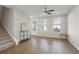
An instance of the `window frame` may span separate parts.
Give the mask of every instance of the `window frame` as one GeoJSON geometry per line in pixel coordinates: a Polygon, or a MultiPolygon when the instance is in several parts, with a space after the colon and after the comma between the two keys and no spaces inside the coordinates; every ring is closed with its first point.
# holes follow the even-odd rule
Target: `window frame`
{"type": "Polygon", "coordinates": [[[33,24],[32,30],[35,31],[37,30],[37,21],[35,20],[33,21],[32,22],[32,26],[33,24]]]}
{"type": "Polygon", "coordinates": [[[47,19],[43,19],[41,22],[41,30],[43,31],[47,31],[47,19]]]}
{"type": "Polygon", "coordinates": [[[59,18],[56,18],[56,20],[54,19],[55,21],[53,21],[53,30],[54,32],[61,32],[61,18],[60,17],[59,18]],[[57,21],[56,20],[58,20],[59,21],[59,23],[56,23],[57,21]],[[58,26],[60,27],[58,28],[58,26]],[[59,19],[59,20],[58,19],[59,19]],[[56,22],[55,21],[56,21],[56,22]],[[55,23],[54,23],[55,22],[55,23]],[[57,25],[57,26],[56,26],[57,25]],[[56,27],[56,28],[55,27],[56,27]],[[57,28],[57,29],[56,29],[57,28]]]}

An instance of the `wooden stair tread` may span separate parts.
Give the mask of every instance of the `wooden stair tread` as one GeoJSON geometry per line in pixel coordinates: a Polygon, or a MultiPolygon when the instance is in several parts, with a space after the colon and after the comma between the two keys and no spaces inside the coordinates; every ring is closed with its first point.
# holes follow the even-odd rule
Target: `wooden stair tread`
{"type": "Polygon", "coordinates": [[[0,38],[1,37],[9,36],[9,34],[7,33],[3,34],[0,34],[0,38]]]}
{"type": "Polygon", "coordinates": [[[10,39],[8,38],[12,39],[11,38],[10,36],[3,36],[5,37],[0,37],[0,40],[10,39]]]}
{"type": "Polygon", "coordinates": [[[9,42],[9,43],[1,45],[0,46],[0,51],[2,51],[12,46],[14,46],[14,42],[9,42]]]}
{"type": "Polygon", "coordinates": [[[5,31],[0,31],[0,34],[4,33],[8,33],[5,31]]]}
{"type": "Polygon", "coordinates": [[[14,46],[14,43],[12,39],[6,30],[1,24],[0,22],[0,51],[4,50],[12,46],[14,46]]]}
{"type": "Polygon", "coordinates": [[[8,40],[4,40],[0,41],[0,45],[5,44],[13,41],[11,40],[13,39],[6,39],[8,40]]]}

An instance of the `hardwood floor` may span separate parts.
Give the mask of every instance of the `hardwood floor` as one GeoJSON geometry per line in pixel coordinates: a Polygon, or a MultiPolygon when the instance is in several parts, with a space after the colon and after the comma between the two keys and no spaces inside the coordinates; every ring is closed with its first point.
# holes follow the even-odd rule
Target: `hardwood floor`
{"type": "Polygon", "coordinates": [[[28,40],[19,44],[19,45],[9,48],[1,52],[0,53],[3,54],[78,54],[79,52],[79,51],[76,50],[68,41],[64,39],[60,39],[48,38],[42,37],[32,36],[31,39],[28,40]]]}

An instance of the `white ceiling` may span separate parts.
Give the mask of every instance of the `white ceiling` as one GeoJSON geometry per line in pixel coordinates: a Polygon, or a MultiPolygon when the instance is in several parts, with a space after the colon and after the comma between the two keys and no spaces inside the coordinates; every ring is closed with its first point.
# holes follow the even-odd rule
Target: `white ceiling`
{"type": "Polygon", "coordinates": [[[37,16],[38,14],[38,16],[43,14],[42,8],[43,9],[45,7],[50,10],[50,9],[54,9],[55,11],[51,14],[54,15],[63,15],[69,13],[69,12],[73,6],[71,5],[6,5],[6,7],[11,8],[15,8],[20,10],[26,13],[31,16],[37,16]]]}

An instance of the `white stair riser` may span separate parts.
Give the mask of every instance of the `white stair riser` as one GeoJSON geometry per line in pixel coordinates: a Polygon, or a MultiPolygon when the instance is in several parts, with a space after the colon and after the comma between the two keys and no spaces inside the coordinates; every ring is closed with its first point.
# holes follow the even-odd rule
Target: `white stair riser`
{"type": "Polygon", "coordinates": [[[14,45],[14,43],[11,38],[10,36],[4,27],[0,24],[0,51],[4,50],[14,45]]]}
{"type": "Polygon", "coordinates": [[[14,43],[12,42],[2,45],[0,45],[0,51],[4,50],[12,46],[13,46],[14,43]]]}
{"type": "Polygon", "coordinates": [[[0,45],[11,42],[12,40],[11,39],[7,39],[7,40],[0,41],[0,45]]]}

